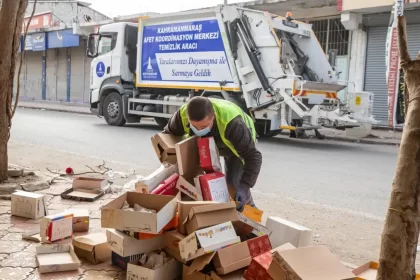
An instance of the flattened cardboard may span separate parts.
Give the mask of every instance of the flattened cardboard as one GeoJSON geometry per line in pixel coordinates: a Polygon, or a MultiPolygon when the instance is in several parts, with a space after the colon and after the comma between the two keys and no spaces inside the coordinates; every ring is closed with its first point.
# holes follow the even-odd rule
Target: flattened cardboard
{"type": "Polygon", "coordinates": [[[40,230],[41,242],[53,242],[73,237],[73,214],[67,213],[62,213],[60,214],[46,216],[41,219],[40,226],[40,230]]]}
{"type": "Polygon", "coordinates": [[[264,213],[263,211],[256,208],[252,207],[248,205],[246,205],[245,204],[244,209],[242,212],[245,216],[258,223],[261,223],[263,214],[264,213]]]}
{"type": "Polygon", "coordinates": [[[158,133],[151,137],[152,145],[158,157],[158,159],[163,163],[177,164],[176,150],[175,152],[175,145],[185,139],[185,137],[181,137],[168,134],[164,133],[158,133]]]}
{"type": "Polygon", "coordinates": [[[11,196],[11,215],[16,216],[32,219],[38,219],[48,215],[47,204],[46,198],[44,195],[30,192],[20,191],[15,191],[11,196]]]}
{"type": "Polygon", "coordinates": [[[252,227],[253,228],[252,233],[253,234],[256,236],[265,236],[263,235],[271,236],[272,232],[271,230],[259,223],[258,223],[251,219],[247,217],[242,213],[238,213],[238,214],[240,221],[252,227]]]}
{"type": "Polygon", "coordinates": [[[37,231],[26,232],[22,234],[22,239],[25,240],[32,241],[38,243],[42,242],[41,241],[40,231],[39,230],[37,231]]]}
{"type": "Polygon", "coordinates": [[[223,173],[218,172],[214,172],[209,174],[201,175],[199,178],[203,199],[207,201],[216,201],[222,203],[226,203],[230,201],[230,196],[225,176],[223,173]]]}
{"type": "Polygon", "coordinates": [[[157,234],[176,216],[178,196],[168,196],[148,194],[133,192],[128,192],[107,204],[101,208],[101,226],[104,228],[110,228],[137,232],[157,234]],[[125,201],[132,207],[137,204],[147,209],[153,209],[158,213],[144,213],[136,211],[127,211],[122,209],[125,201]]]}
{"type": "MultiPolygon", "coordinates": [[[[287,276],[284,270],[274,261],[272,261],[269,267],[268,272],[270,276],[274,279],[287,279],[287,276]]],[[[296,247],[289,243],[286,243],[286,244],[279,247],[270,251],[273,255],[275,252],[279,252],[283,251],[296,249],[296,247]]]]}
{"type": "Polygon", "coordinates": [[[121,232],[111,229],[107,229],[106,235],[108,243],[112,251],[116,253],[122,257],[128,257],[134,255],[155,251],[164,247],[164,236],[158,236],[154,238],[145,240],[138,240],[127,235],[121,232]]]}
{"type": "Polygon", "coordinates": [[[176,188],[182,193],[186,195],[192,199],[196,201],[203,201],[203,197],[199,181],[200,180],[196,177],[193,179],[187,179],[186,177],[180,176],[177,182],[176,188]]]}
{"type": "Polygon", "coordinates": [[[197,137],[195,136],[184,140],[180,142],[175,145],[177,161],[178,165],[179,173],[180,175],[188,180],[192,180],[196,175],[200,168],[200,163],[198,147],[197,141],[197,137]]]}
{"type": "Polygon", "coordinates": [[[97,200],[102,197],[105,193],[103,190],[99,189],[76,189],[72,188],[65,191],[60,196],[64,199],[79,201],[93,202],[97,200]]]}
{"type": "Polygon", "coordinates": [[[65,211],[65,212],[73,214],[73,232],[85,232],[89,231],[90,218],[89,214],[89,210],[87,209],[72,208],[65,211]]]}
{"type": "Polygon", "coordinates": [[[154,280],[176,280],[181,276],[182,272],[182,264],[173,259],[167,263],[162,266],[155,269],[154,270],[143,267],[138,262],[130,262],[127,267],[127,280],[137,280],[141,279],[154,280]]]}
{"type": "Polygon", "coordinates": [[[178,171],[178,165],[171,165],[166,164],[162,165],[150,175],[141,179],[135,184],[135,188],[136,192],[143,193],[150,193],[155,189],[164,181],[174,174],[179,172],[178,171]]]}
{"type": "Polygon", "coordinates": [[[106,179],[97,178],[83,177],[77,177],[73,179],[72,188],[75,190],[83,189],[84,190],[101,190],[106,187],[108,183],[106,179]]]}
{"type": "Polygon", "coordinates": [[[377,262],[370,262],[366,264],[357,268],[352,271],[357,277],[354,279],[361,280],[376,280],[377,272],[379,265],[377,262]]]}
{"type": "Polygon", "coordinates": [[[278,217],[269,217],[267,220],[266,227],[274,233],[269,237],[273,247],[277,247],[282,245],[286,243],[290,243],[298,248],[312,246],[312,230],[302,226],[278,217]]]}
{"type": "Polygon", "coordinates": [[[111,261],[113,266],[115,266],[125,271],[126,270],[127,270],[128,263],[131,262],[140,260],[141,258],[144,254],[137,254],[125,257],[123,257],[112,251],[111,261]]]}
{"type": "Polygon", "coordinates": [[[184,222],[187,218],[190,212],[193,207],[200,206],[216,204],[218,202],[206,201],[179,201],[178,204],[178,212],[179,218],[178,231],[183,234],[187,234],[186,226],[185,226],[184,222]]]}
{"type": "Polygon", "coordinates": [[[187,233],[189,234],[201,229],[209,227],[231,221],[239,221],[238,213],[236,210],[236,202],[230,202],[228,203],[220,203],[193,207],[190,212],[184,223],[186,225],[187,233]]]}
{"type": "Polygon", "coordinates": [[[77,257],[75,253],[72,245],[66,244],[54,244],[52,245],[41,245],[36,248],[36,256],[38,267],[39,272],[42,273],[58,272],[78,270],[80,266],[81,262],[77,257]]]}
{"type": "Polygon", "coordinates": [[[73,244],[74,250],[76,254],[79,258],[85,259],[94,264],[99,264],[111,260],[111,250],[109,245],[107,241],[107,236],[103,233],[94,233],[89,235],[74,237],[72,242],[73,244]]]}
{"type": "Polygon", "coordinates": [[[284,270],[285,274],[283,275],[274,275],[273,280],[284,280],[288,279],[297,280],[302,280],[321,279],[326,280],[349,279],[353,279],[355,276],[350,270],[341,263],[338,257],[329,251],[327,247],[323,246],[318,246],[314,247],[308,247],[293,249],[294,250],[276,251],[273,255],[273,261],[284,270]],[[283,277],[287,274],[287,278],[283,277]]]}
{"type": "Polygon", "coordinates": [[[223,280],[214,272],[209,273],[211,274],[206,274],[199,272],[192,272],[191,274],[187,274],[188,268],[188,266],[184,265],[183,268],[183,275],[182,280],[223,280]]]}

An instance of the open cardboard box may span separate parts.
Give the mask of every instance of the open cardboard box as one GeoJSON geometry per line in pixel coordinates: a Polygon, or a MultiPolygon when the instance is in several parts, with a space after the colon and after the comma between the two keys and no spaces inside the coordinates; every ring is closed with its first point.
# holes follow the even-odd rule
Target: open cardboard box
{"type": "Polygon", "coordinates": [[[104,228],[111,228],[115,229],[146,233],[159,234],[164,227],[176,216],[178,196],[168,196],[148,194],[133,192],[128,192],[107,204],[101,208],[101,226],[104,228]],[[126,201],[132,207],[137,204],[147,209],[152,209],[156,211],[156,213],[144,213],[137,211],[130,211],[121,209],[126,201]]]}
{"type": "Polygon", "coordinates": [[[151,239],[164,234],[166,232],[172,231],[176,229],[179,223],[179,215],[177,214],[171,222],[166,225],[159,234],[154,234],[138,232],[128,231],[121,231],[124,233],[136,239],[141,240],[151,239]]]}
{"type": "Polygon", "coordinates": [[[190,234],[198,230],[224,223],[230,221],[234,222],[239,220],[238,213],[236,209],[236,202],[229,202],[227,203],[219,203],[201,206],[196,206],[191,209],[187,218],[183,223],[186,225],[187,233],[190,234]]]}
{"type": "MultiPolygon", "coordinates": [[[[184,261],[189,261],[197,258],[211,252],[216,251],[221,248],[241,242],[239,236],[246,236],[252,231],[251,227],[239,221],[235,222],[229,222],[233,227],[236,236],[235,238],[232,229],[227,229],[228,234],[221,234],[220,238],[214,239],[209,237],[211,236],[215,237],[214,233],[215,229],[214,227],[209,228],[199,231],[197,231],[187,236],[185,236],[177,232],[170,232],[165,235],[165,245],[173,250],[177,250],[184,261]],[[176,244],[178,244],[178,248],[176,248],[176,244]]],[[[226,225],[217,225],[221,227],[226,225]]]]}
{"type": "Polygon", "coordinates": [[[90,218],[88,209],[73,208],[65,211],[65,212],[73,214],[73,232],[85,232],[89,231],[90,218]]]}
{"type": "Polygon", "coordinates": [[[188,179],[192,179],[197,176],[197,174],[200,169],[200,163],[198,146],[197,139],[199,139],[195,136],[186,139],[180,142],[175,145],[176,155],[178,166],[180,176],[188,179]]]}
{"type": "Polygon", "coordinates": [[[186,138],[183,136],[181,137],[168,134],[164,133],[158,133],[151,137],[152,145],[159,159],[162,163],[166,163],[175,164],[177,163],[177,159],[176,154],[175,145],[180,142],[184,140],[186,138]]]}
{"type": "Polygon", "coordinates": [[[252,219],[246,216],[242,213],[238,212],[239,220],[244,223],[252,227],[252,234],[256,236],[262,236],[266,235],[270,237],[272,232],[271,230],[261,224],[256,222],[252,219]]]}
{"type": "Polygon", "coordinates": [[[186,226],[183,222],[187,219],[190,212],[193,207],[200,206],[216,204],[218,202],[206,201],[179,201],[178,204],[178,212],[179,218],[178,231],[183,234],[187,234],[186,226]]]}
{"type": "Polygon", "coordinates": [[[111,229],[107,229],[106,235],[108,243],[112,251],[116,253],[122,257],[128,257],[134,255],[155,251],[164,247],[164,236],[160,235],[154,238],[145,240],[138,240],[116,230],[111,229]]]}
{"type": "Polygon", "coordinates": [[[111,250],[109,245],[107,241],[107,236],[103,233],[95,233],[87,235],[75,237],[73,239],[73,244],[74,250],[77,256],[83,259],[85,259],[94,264],[98,264],[109,261],[111,258],[111,250]]]}
{"type": "Polygon", "coordinates": [[[53,244],[55,245],[41,245],[36,248],[36,257],[38,265],[39,272],[42,273],[69,271],[77,270],[80,266],[80,261],[76,255],[74,251],[73,246],[66,244],[59,245],[53,244]]]}
{"type": "Polygon", "coordinates": [[[84,177],[78,177],[73,179],[72,188],[65,191],[61,194],[62,199],[67,199],[79,201],[86,201],[91,202],[95,201],[104,195],[104,189],[108,184],[107,180],[103,179],[84,177]]]}
{"type": "Polygon", "coordinates": [[[195,201],[203,201],[203,197],[199,180],[199,175],[203,175],[203,171],[199,170],[199,172],[198,170],[195,177],[188,178],[190,177],[188,177],[180,176],[177,182],[176,188],[182,193],[186,195],[195,201]]]}
{"type": "Polygon", "coordinates": [[[166,263],[162,266],[155,269],[151,269],[141,266],[138,261],[133,261],[128,263],[127,270],[127,280],[136,280],[140,279],[155,280],[172,280],[179,279],[182,273],[182,264],[175,260],[176,259],[172,259],[166,263]]]}

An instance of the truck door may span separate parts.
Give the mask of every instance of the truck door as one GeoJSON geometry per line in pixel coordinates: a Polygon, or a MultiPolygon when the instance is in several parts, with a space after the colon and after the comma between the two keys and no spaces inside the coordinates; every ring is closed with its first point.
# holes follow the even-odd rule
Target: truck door
{"type": "Polygon", "coordinates": [[[99,101],[99,94],[101,86],[104,80],[111,77],[112,61],[112,57],[113,51],[116,45],[117,39],[117,32],[107,32],[100,35],[98,43],[98,54],[96,58],[94,58],[91,64],[92,69],[91,70],[91,88],[92,92],[91,99],[91,103],[99,101]]]}

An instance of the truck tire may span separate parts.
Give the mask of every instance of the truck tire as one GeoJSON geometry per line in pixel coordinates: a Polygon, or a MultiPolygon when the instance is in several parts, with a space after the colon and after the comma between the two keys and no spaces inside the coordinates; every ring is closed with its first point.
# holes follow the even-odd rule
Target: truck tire
{"type": "Polygon", "coordinates": [[[163,130],[166,126],[168,123],[169,119],[159,117],[155,117],[154,119],[157,124],[158,124],[159,128],[163,130]]]}
{"type": "Polygon", "coordinates": [[[112,92],[107,96],[106,97],[104,102],[103,113],[105,119],[108,124],[112,126],[123,126],[126,124],[126,120],[124,117],[123,112],[123,108],[122,99],[121,95],[116,92],[112,92]]]}

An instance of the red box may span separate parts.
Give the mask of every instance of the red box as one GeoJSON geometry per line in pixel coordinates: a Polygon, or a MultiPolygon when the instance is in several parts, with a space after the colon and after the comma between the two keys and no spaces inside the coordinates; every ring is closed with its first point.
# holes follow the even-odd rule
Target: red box
{"type": "Polygon", "coordinates": [[[198,141],[198,145],[200,161],[200,165],[203,170],[207,172],[221,172],[222,170],[221,166],[219,153],[213,137],[207,137],[205,138],[199,138],[198,141]]]}
{"type": "Polygon", "coordinates": [[[159,185],[157,188],[152,191],[152,194],[162,195],[166,195],[175,196],[177,195],[179,191],[176,187],[179,178],[179,174],[173,174],[159,185]]]}
{"type": "Polygon", "coordinates": [[[213,173],[207,174],[199,176],[200,183],[204,201],[214,201],[222,203],[226,203],[230,202],[230,197],[226,181],[225,175],[219,172],[215,172],[213,173]]]}
{"type": "Polygon", "coordinates": [[[265,253],[254,258],[253,259],[245,274],[244,273],[244,278],[247,280],[252,280],[256,279],[261,280],[273,280],[273,279],[268,272],[268,270],[273,259],[272,257],[272,253],[270,251],[265,253]]]}
{"type": "Polygon", "coordinates": [[[254,258],[260,255],[270,251],[272,250],[272,247],[268,236],[264,234],[264,236],[254,238],[246,241],[248,244],[249,249],[251,257],[254,258]]]}

